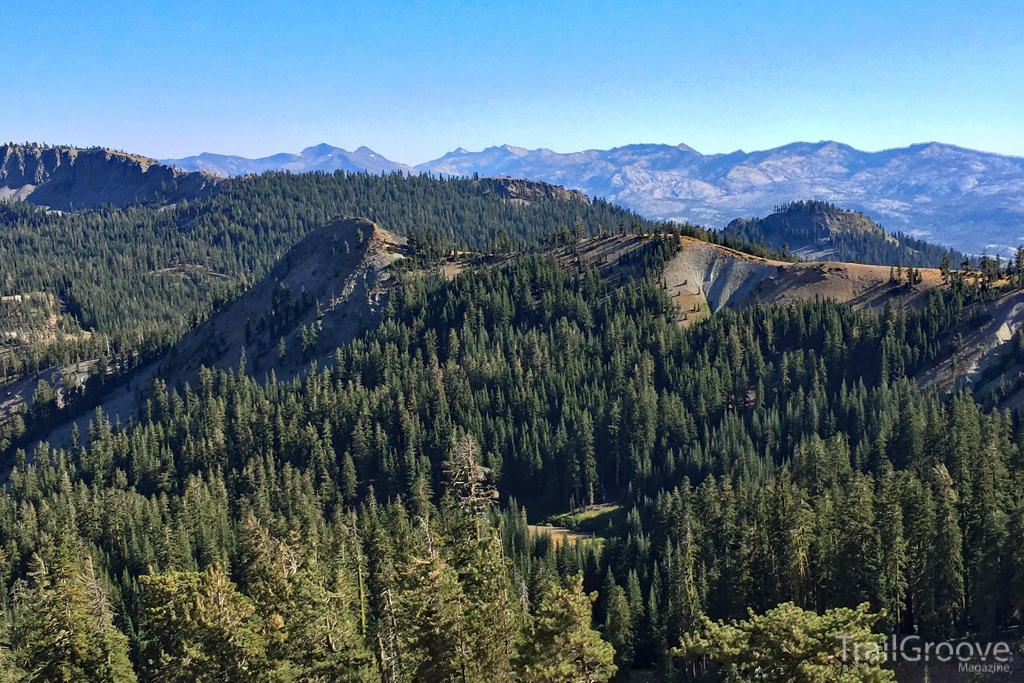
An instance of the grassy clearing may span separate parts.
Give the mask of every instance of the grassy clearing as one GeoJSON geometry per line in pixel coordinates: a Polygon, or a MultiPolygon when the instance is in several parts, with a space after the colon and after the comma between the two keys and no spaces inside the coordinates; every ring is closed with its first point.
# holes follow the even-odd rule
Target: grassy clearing
{"type": "Polygon", "coordinates": [[[607,530],[609,524],[616,527],[625,517],[625,512],[621,505],[608,503],[589,506],[582,509],[549,517],[547,523],[554,527],[563,527],[577,533],[584,534],[600,534],[607,530]]]}
{"type": "Polygon", "coordinates": [[[564,527],[544,525],[528,525],[529,532],[536,536],[545,536],[549,538],[550,542],[553,547],[558,547],[563,543],[589,542],[591,541],[600,542],[604,540],[590,534],[577,532],[564,527]]]}

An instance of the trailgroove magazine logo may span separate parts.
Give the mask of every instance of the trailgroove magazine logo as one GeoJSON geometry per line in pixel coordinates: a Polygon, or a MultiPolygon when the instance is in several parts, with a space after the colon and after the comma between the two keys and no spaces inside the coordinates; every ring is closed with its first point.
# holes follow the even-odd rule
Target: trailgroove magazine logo
{"type": "Polygon", "coordinates": [[[924,663],[936,662],[944,664],[957,663],[960,671],[975,673],[1010,673],[1014,671],[1014,655],[1010,643],[1001,641],[986,642],[968,641],[927,641],[916,635],[899,636],[893,635],[881,642],[862,642],[851,636],[837,636],[842,662],[854,664],[864,662],[875,664],[924,663]]]}

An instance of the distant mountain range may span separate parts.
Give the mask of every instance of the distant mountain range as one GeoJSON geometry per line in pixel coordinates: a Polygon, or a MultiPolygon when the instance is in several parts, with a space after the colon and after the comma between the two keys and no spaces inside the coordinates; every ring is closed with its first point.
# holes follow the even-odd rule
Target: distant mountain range
{"type": "Polygon", "coordinates": [[[301,173],[318,171],[331,172],[338,170],[375,173],[400,171],[414,174],[414,169],[406,165],[391,161],[364,146],[352,152],[325,144],[305,148],[298,154],[283,153],[257,159],[249,159],[244,157],[206,153],[180,159],[164,159],[159,162],[186,171],[201,171],[215,176],[226,177],[263,173],[269,171],[288,171],[294,173],[301,173]]]}
{"type": "Polygon", "coordinates": [[[650,218],[692,222],[720,229],[737,217],[763,216],[782,204],[797,200],[818,199],[863,212],[892,232],[901,231],[968,252],[1007,251],[1024,240],[1024,158],[1009,157],[935,143],[871,153],[833,142],[797,143],[762,152],[704,155],[684,145],[632,145],[605,151],[593,150],[571,154],[503,146],[476,153],[458,150],[416,168],[437,173],[523,176],[563,185],[606,198],[650,218]]]}
{"type": "Polygon", "coordinates": [[[796,143],[765,151],[704,155],[685,145],[630,145],[613,149],[561,154],[547,149],[530,150],[506,145],[472,153],[462,148],[414,168],[387,159],[364,147],[352,152],[322,144],[295,155],[283,154],[256,160],[208,154],[162,162],[186,170],[202,170],[220,177],[282,169],[294,172],[346,170],[421,172],[449,175],[514,176],[558,184],[618,203],[650,218],[691,222],[720,229],[737,217],[765,216],[779,205],[797,200],[818,199],[863,212],[892,232],[899,231],[972,253],[1008,251],[1024,240],[1024,159],[933,143],[876,152],[863,152],[843,144],[827,141],[815,143],[796,143]]]}

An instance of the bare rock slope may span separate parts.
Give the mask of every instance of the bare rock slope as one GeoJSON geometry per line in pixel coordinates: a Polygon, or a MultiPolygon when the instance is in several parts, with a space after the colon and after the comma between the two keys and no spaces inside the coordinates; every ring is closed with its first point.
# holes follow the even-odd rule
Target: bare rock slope
{"type": "Polygon", "coordinates": [[[909,306],[920,305],[927,301],[928,292],[942,283],[941,274],[936,269],[919,269],[923,280],[913,290],[890,280],[892,269],[886,266],[876,266],[830,261],[792,263],[759,258],[724,247],[684,237],[678,254],[667,264],[664,277],[667,289],[673,295],[687,293],[701,298],[716,312],[725,307],[742,308],[757,301],[766,304],[783,303],[816,299],[829,299],[850,304],[855,308],[882,308],[887,301],[900,296],[909,306]]]}
{"type": "MultiPolygon", "coordinates": [[[[758,257],[723,246],[688,237],[680,237],[679,251],[666,263],[662,278],[664,287],[679,309],[684,323],[692,322],[707,313],[720,311],[725,308],[741,309],[756,302],[770,304],[819,299],[828,299],[850,304],[855,308],[882,308],[887,301],[900,297],[909,307],[926,304],[929,291],[942,284],[941,273],[935,269],[920,269],[922,281],[912,289],[891,281],[892,268],[888,267],[829,261],[791,263],[758,257]]],[[[596,238],[586,242],[579,258],[587,265],[598,265],[607,272],[615,271],[620,258],[642,247],[646,237],[629,236],[596,238]]]]}
{"type": "Polygon", "coordinates": [[[376,324],[387,302],[389,290],[394,281],[389,266],[407,252],[406,240],[380,228],[369,220],[358,218],[339,218],[310,234],[293,247],[262,281],[185,337],[176,347],[160,372],[171,383],[194,376],[201,365],[225,369],[238,367],[244,351],[247,373],[260,377],[272,371],[280,379],[292,377],[339,346],[348,343],[363,330],[376,324]]]}

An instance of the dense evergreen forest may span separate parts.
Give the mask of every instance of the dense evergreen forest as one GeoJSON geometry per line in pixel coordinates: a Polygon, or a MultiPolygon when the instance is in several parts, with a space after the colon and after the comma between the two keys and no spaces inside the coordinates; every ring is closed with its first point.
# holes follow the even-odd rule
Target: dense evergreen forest
{"type": "MultiPolygon", "coordinates": [[[[943,637],[1005,632],[1024,621],[1024,426],[1017,415],[982,407],[965,391],[944,402],[917,389],[912,374],[951,354],[958,325],[971,324],[986,293],[961,281],[937,291],[919,312],[894,304],[878,314],[823,301],[723,312],[687,329],[679,328],[657,276],[676,243],[653,235],[643,257],[647,276],[615,286],[540,251],[446,280],[435,274],[404,272],[380,326],[337,352],[333,366],[288,383],[252,380],[240,372],[203,372],[196,387],[154,385],[140,424],[110,424],[101,411],[69,450],[20,451],[0,503],[0,569],[5,586],[3,675],[31,680],[278,681],[604,681],[644,669],[658,669],[663,680],[726,680],[745,668],[687,636],[710,628],[704,619],[745,619],[748,607],[792,629],[821,613],[840,614],[855,628],[943,637]],[[529,531],[526,522],[596,503],[615,511],[595,539],[574,543],[529,531]]],[[[409,180],[316,176],[305,188],[397,183],[409,180]]],[[[289,176],[270,176],[245,188],[273,186],[288,203],[289,176]]],[[[614,210],[597,203],[589,230],[618,222],[614,210]]],[[[177,209],[213,230],[223,212],[177,209]]],[[[888,673],[871,669],[842,680],[887,680],[888,673]]],[[[570,214],[551,221],[576,225],[570,214]]]]}
{"type": "MultiPolygon", "coordinates": [[[[9,344],[0,350],[0,382],[58,364],[105,357],[105,367],[126,369],[149,359],[170,346],[218,306],[258,281],[298,240],[336,215],[366,216],[391,232],[411,238],[423,254],[458,248],[512,253],[545,242],[566,243],[583,235],[668,231],[670,226],[650,222],[616,206],[539,183],[518,182],[527,197],[511,196],[500,180],[444,179],[397,174],[381,176],[340,172],[306,174],[270,173],[223,182],[216,195],[167,207],[138,206],[69,213],[52,212],[23,203],[0,203],[0,297],[41,292],[58,297],[65,309],[60,323],[66,334],[46,344],[9,344]],[[90,336],[77,334],[81,329],[94,333],[90,336]]],[[[682,233],[767,255],[768,250],[691,226],[672,226],[682,233]]],[[[16,317],[0,304],[0,331],[16,317]]]]}

